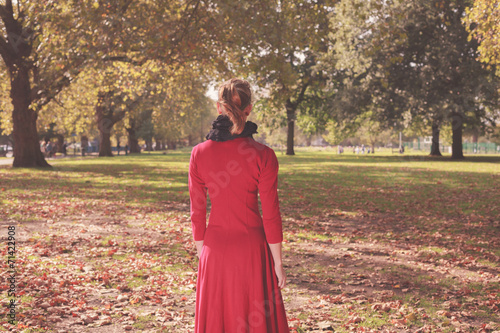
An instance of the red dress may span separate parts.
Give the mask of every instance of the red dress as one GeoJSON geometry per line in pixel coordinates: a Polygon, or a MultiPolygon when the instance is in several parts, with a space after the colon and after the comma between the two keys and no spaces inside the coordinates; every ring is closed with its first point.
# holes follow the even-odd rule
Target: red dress
{"type": "Polygon", "coordinates": [[[195,241],[204,240],[199,262],[196,294],[195,333],[289,333],[285,310],[274,267],[274,263],[268,243],[280,243],[283,239],[281,218],[277,190],[278,163],[274,150],[257,142],[252,137],[238,137],[227,141],[216,141],[208,140],[195,146],[192,151],[189,167],[189,187],[191,202],[191,216],[193,237],[195,241]],[[206,221],[207,188],[211,204],[211,211],[207,228],[206,221]],[[262,216],[260,214],[258,203],[258,194],[261,200],[262,216]]]}

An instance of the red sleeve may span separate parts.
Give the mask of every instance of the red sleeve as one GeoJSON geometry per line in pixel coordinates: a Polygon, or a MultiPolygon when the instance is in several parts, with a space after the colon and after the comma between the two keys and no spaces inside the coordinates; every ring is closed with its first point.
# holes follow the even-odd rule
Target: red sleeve
{"type": "Polygon", "coordinates": [[[196,158],[196,147],[194,147],[191,153],[189,168],[188,184],[190,199],[190,208],[192,231],[193,237],[195,241],[203,240],[206,228],[206,214],[207,192],[207,188],[197,169],[196,158]]]}
{"type": "Polygon", "coordinates": [[[258,186],[261,203],[263,218],[263,222],[267,243],[272,244],[282,242],[283,238],[282,227],[282,221],[280,212],[277,188],[278,180],[278,174],[279,164],[274,150],[268,148],[264,157],[263,166],[259,180],[258,186]]]}

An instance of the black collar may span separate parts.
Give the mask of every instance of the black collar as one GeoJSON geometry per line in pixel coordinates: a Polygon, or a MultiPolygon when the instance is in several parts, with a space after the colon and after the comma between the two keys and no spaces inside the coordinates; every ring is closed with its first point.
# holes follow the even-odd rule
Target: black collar
{"type": "Polygon", "coordinates": [[[229,130],[233,123],[231,121],[227,115],[219,115],[212,123],[212,128],[206,136],[206,140],[221,141],[225,141],[230,140],[241,137],[252,137],[253,133],[257,133],[257,124],[250,121],[246,121],[245,126],[243,130],[240,134],[235,135],[231,134],[229,130]]]}

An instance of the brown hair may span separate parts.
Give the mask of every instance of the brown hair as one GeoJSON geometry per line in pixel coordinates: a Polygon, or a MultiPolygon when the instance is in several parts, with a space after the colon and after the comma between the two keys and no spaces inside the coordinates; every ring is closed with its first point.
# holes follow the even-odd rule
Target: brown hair
{"type": "Polygon", "coordinates": [[[245,115],[244,111],[251,103],[251,91],[249,83],[245,80],[233,78],[221,84],[219,88],[218,101],[223,110],[223,114],[227,115],[233,124],[230,129],[231,134],[237,134],[241,133],[245,125],[245,115]]]}

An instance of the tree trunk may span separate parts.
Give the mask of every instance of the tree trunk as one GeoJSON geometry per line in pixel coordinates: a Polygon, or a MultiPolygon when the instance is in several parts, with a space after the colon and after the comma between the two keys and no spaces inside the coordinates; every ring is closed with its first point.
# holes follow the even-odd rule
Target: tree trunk
{"type": "Polygon", "coordinates": [[[375,143],[372,143],[371,148],[371,153],[374,153],[375,151],[375,143]]]}
{"type": "Polygon", "coordinates": [[[46,161],[40,149],[38,134],[36,125],[37,117],[37,113],[30,109],[31,99],[31,92],[28,69],[22,67],[15,71],[11,71],[11,100],[14,108],[12,113],[13,121],[13,139],[15,143],[13,150],[14,158],[13,167],[51,167],[46,161]]]}
{"type": "Polygon", "coordinates": [[[176,142],[174,140],[170,140],[168,141],[167,142],[167,147],[168,145],[167,149],[174,150],[176,150],[176,142]]]}
{"type": "Polygon", "coordinates": [[[62,134],[58,134],[57,137],[57,146],[58,144],[57,148],[58,148],[57,152],[62,153],[64,152],[63,148],[64,142],[64,136],[62,134]]]}
{"type": "Polygon", "coordinates": [[[81,136],[81,153],[84,157],[87,152],[88,147],[88,143],[89,141],[87,136],[81,136]]]}
{"type": "Polygon", "coordinates": [[[118,112],[114,112],[113,108],[107,107],[107,102],[113,98],[113,91],[104,92],[100,91],[98,95],[98,100],[95,109],[96,113],[97,125],[99,132],[99,139],[100,143],[99,148],[99,157],[107,156],[110,157],[114,156],[112,152],[111,139],[111,132],[115,124],[119,121],[123,119],[125,115],[125,111],[118,112]]]}
{"type": "Polygon", "coordinates": [[[155,140],[155,151],[159,151],[162,150],[161,140],[157,138],[155,140]]]}
{"type": "Polygon", "coordinates": [[[141,149],[138,143],[138,139],[136,136],[136,132],[134,128],[127,128],[128,136],[128,146],[129,144],[130,153],[141,153],[141,149]]]}
{"type": "Polygon", "coordinates": [[[110,141],[111,135],[111,133],[107,131],[100,128],[99,129],[100,140],[99,151],[99,157],[103,157],[105,156],[110,157],[114,156],[112,152],[111,139],[110,141]]]}
{"type": "Polygon", "coordinates": [[[96,113],[97,125],[99,132],[99,139],[100,143],[99,148],[99,157],[111,157],[113,156],[111,144],[111,130],[114,124],[112,117],[105,109],[105,103],[110,93],[99,92],[98,97],[98,101],[95,108],[96,113]]]}
{"type": "Polygon", "coordinates": [[[147,139],[149,140],[145,140],[146,144],[146,151],[150,151],[149,152],[153,151],[152,139],[147,139]]]}
{"type": "Polygon", "coordinates": [[[10,84],[10,96],[13,107],[12,115],[13,127],[13,140],[15,144],[13,148],[14,159],[13,163],[13,167],[51,167],[45,159],[40,149],[39,139],[36,125],[37,117],[36,111],[30,108],[33,99],[30,77],[31,70],[33,66],[32,61],[32,36],[28,26],[23,27],[24,17],[20,12],[15,19],[14,11],[11,0],[3,1],[0,18],[2,22],[2,33],[1,40],[0,55],[9,72],[10,84]],[[4,39],[4,31],[7,36],[7,40],[4,39]]]}
{"type": "Polygon", "coordinates": [[[463,154],[462,136],[463,124],[463,119],[461,115],[457,114],[456,114],[452,116],[452,154],[451,158],[454,159],[463,159],[465,158],[463,154]]]}
{"type": "Polygon", "coordinates": [[[440,126],[435,123],[433,123],[432,128],[432,144],[431,149],[430,156],[442,156],[439,146],[439,134],[440,132],[439,127],[440,126]]]}
{"type": "Polygon", "coordinates": [[[295,155],[294,150],[294,128],[295,116],[296,108],[291,102],[289,98],[286,103],[287,119],[288,128],[287,129],[287,146],[286,155],[295,155]]]}

